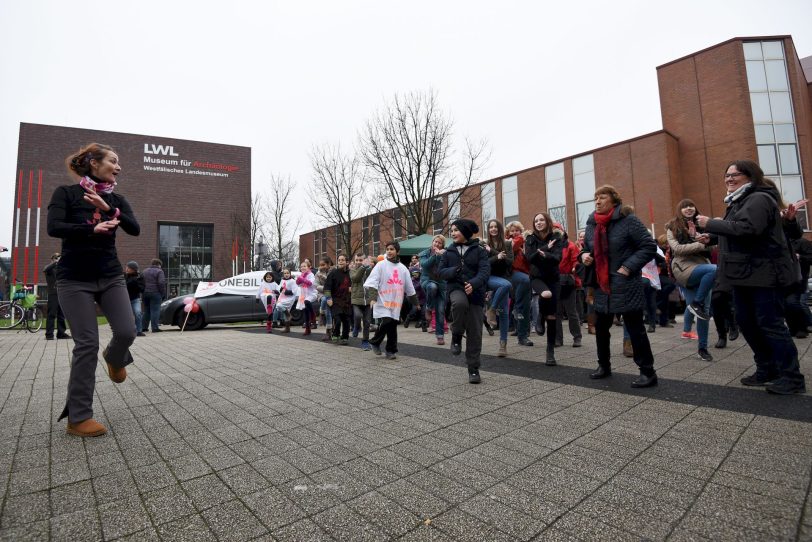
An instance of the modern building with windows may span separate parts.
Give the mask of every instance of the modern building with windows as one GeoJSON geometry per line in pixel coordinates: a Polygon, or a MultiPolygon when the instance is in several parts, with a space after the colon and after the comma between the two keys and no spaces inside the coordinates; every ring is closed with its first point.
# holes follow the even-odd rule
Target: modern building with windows
{"type": "Polygon", "coordinates": [[[66,170],[65,158],[86,144],[96,142],[112,146],[119,156],[122,169],[116,190],[128,199],[141,226],[141,236],[132,237],[122,232],[117,234],[117,251],[123,266],[129,260],[136,260],[143,270],[153,258],[161,258],[168,280],[169,296],[193,292],[200,280],[218,280],[232,275],[232,259],[235,243],[240,246],[240,256],[249,237],[247,230],[251,209],[251,148],[141,135],[21,123],[15,184],[13,237],[11,274],[20,282],[43,285],[46,280],[41,270],[61,247],[61,240],[47,236],[47,207],[54,190],[59,186],[77,182],[66,170]]]}
{"type": "MultiPolygon", "coordinates": [[[[705,215],[722,216],[725,211],[723,174],[727,164],[734,159],[754,159],[779,186],[787,203],[809,195],[812,167],[812,57],[798,58],[791,36],[735,38],[657,67],[663,129],[494,178],[468,188],[463,206],[453,192],[437,198],[435,204],[439,210],[451,206],[447,222],[434,224],[434,232],[445,231],[447,223],[462,215],[481,224],[494,217],[505,223],[519,219],[528,229],[536,212],[546,210],[571,233],[583,229],[593,208],[594,189],[607,183],[617,188],[627,204],[632,205],[643,222],[652,226],[656,234],[664,233],[664,224],[674,216],[676,203],[683,198],[692,198],[705,215]]],[[[374,214],[352,222],[351,231],[362,233],[364,252],[381,254],[383,241],[402,238],[405,223],[374,214]]],[[[337,256],[336,236],[326,233],[336,226],[300,235],[300,257],[337,256]]],[[[806,230],[810,231],[806,212],[798,214],[806,230]]]]}

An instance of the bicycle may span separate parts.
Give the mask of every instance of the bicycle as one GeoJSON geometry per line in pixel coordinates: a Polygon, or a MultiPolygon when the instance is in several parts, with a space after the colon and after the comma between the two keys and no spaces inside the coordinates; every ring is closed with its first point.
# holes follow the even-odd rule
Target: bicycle
{"type": "Polygon", "coordinates": [[[37,298],[33,293],[33,287],[28,287],[20,285],[14,285],[12,289],[11,301],[0,302],[0,329],[12,329],[20,325],[29,332],[34,333],[38,332],[42,326],[42,322],[44,318],[42,309],[36,303],[37,298]]]}

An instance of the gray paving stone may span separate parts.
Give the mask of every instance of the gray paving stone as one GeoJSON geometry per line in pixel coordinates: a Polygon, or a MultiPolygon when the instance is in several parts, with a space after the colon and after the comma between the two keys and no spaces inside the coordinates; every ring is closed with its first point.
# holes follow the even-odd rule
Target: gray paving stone
{"type": "Polygon", "coordinates": [[[245,462],[241,457],[227,446],[207,450],[201,453],[200,456],[213,470],[218,471],[238,465],[245,462]]]}
{"type": "Polygon", "coordinates": [[[9,486],[9,495],[18,495],[37,492],[48,489],[50,485],[49,466],[44,466],[16,471],[12,471],[9,486]]]}
{"type": "Polygon", "coordinates": [[[312,542],[326,542],[336,540],[324,532],[321,527],[309,519],[304,519],[295,523],[273,531],[272,536],[281,542],[298,542],[306,540],[312,542]]]}
{"type": "Polygon", "coordinates": [[[182,482],[181,485],[192,500],[198,510],[204,510],[213,506],[232,500],[235,496],[233,492],[223,482],[219,477],[214,474],[210,474],[202,477],[182,482]]]}
{"type": "Polygon", "coordinates": [[[261,536],[269,532],[267,530],[243,503],[237,500],[233,500],[212,507],[202,513],[203,517],[218,539],[226,541],[247,540],[261,536]]]}
{"type": "Polygon", "coordinates": [[[6,499],[0,524],[0,528],[5,529],[39,521],[47,520],[50,515],[49,494],[47,490],[35,493],[31,493],[13,496],[6,499]]]}
{"type": "Polygon", "coordinates": [[[266,527],[272,530],[278,529],[286,525],[292,524],[302,519],[306,516],[305,512],[289,499],[277,488],[269,488],[243,497],[243,502],[259,519],[266,527]]]}
{"type": "Polygon", "coordinates": [[[168,542],[215,542],[216,538],[200,515],[196,514],[172,521],[159,526],[157,530],[161,540],[168,542]]]}
{"type": "Polygon", "coordinates": [[[50,536],[52,540],[67,541],[87,541],[102,540],[102,533],[97,511],[93,508],[89,508],[55,516],[50,519],[50,536]]]}
{"type": "Polygon", "coordinates": [[[53,488],[50,492],[51,516],[57,516],[85,509],[94,507],[96,503],[93,491],[91,480],[85,480],[74,484],[66,485],[53,488]]]}
{"type": "Polygon", "coordinates": [[[182,481],[191,479],[206,475],[212,472],[213,467],[210,467],[204,458],[194,452],[193,453],[179,457],[168,460],[167,465],[173,474],[175,478],[182,481]]]}
{"type": "Polygon", "coordinates": [[[50,540],[50,527],[48,521],[40,521],[33,523],[27,524],[23,526],[6,529],[0,529],[0,541],[5,542],[37,542],[50,540]]]}
{"type": "Polygon", "coordinates": [[[452,505],[448,502],[438,497],[414,484],[404,479],[402,479],[379,488],[376,491],[384,495],[425,520],[436,516],[449,509],[452,505]]]}
{"type": "Polygon", "coordinates": [[[178,484],[173,486],[165,487],[142,495],[146,509],[152,519],[153,525],[160,525],[187,516],[196,512],[192,501],[178,484]]]}
{"type": "Polygon", "coordinates": [[[144,493],[169,486],[176,483],[175,477],[166,464],[162,462],[138,468],[133,470],[133,476],[136,484],[140,492],[144,493]]]}
{"type": "Polygon", "coordinates": [[[523,540],[528,540],[546,527],[545,523],[510,507],[494,498],[484,495],[479,495],[460,504],[459,509],[478,519],[487,523],[516,539],[523,540]]]}
{"type": "Polygon", "coordinates": [[[102,530],[105,539],[117,538],[136,533],[151,527],[149,517],[138,496],[131,496],[118,499],[114,502],[99,506],[98,511],[101,518],[102,530]]]}
{"type": "Polygon", "coordinates": [[[248,464],[242,464],[217,472],[220,478],[238,497],[261,490],[268,487],[269,483],[261,474],[248,464]]]}
{"type": "Polygon", "coordinates": [[[138,488],[135,483],[131,473],[127,470],[123,470],[115,473],[92,479],[94,489],[97,501],[100,505],[124,499],[124,498],[138,494],[138,488]]]}
{"type": "Polygon", "coordinates": [[[325,486],[308,477],[303,477],[298,479],[288,482],[278,488],[286,498],[292,501],[299,507],[304,510],[307,515],[311,516],[324,510],[339,505],[341,501],[336,494],[335,490],[330,486],[325,486]]]}
{"type": "Polygon", "coordinates": [[[458,509],[452,509],[433,519],[431,525],[440,530],[452,540],[478,542],[484,540],[502,542],[513,541],[515,538],[496,529],[495,527],[477,519],[470,515],[458,509]]]}
{"type": "Polygon", "coordinates": [[[311,519],[337,540],[371,541],[384,541],[389,540],[389,536],[374,524],[356,513],[347,506],[343,504],[324,511],[316,515],[311,519]]]}

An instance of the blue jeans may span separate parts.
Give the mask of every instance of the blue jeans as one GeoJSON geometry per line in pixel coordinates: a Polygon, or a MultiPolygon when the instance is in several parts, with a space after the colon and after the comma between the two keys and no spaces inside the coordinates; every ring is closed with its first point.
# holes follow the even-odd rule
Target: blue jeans
{"type": "Polygon", "coordinates": [[[717,266],[713,264],[700,264],[691,273],[686,285],[687,289],[691,290],[695,290],[695,299],[699,302],[703,303],[707,310],[710,306],[705,301],[711,291],[716,275],[717,266]]]}
{"type": "MultiPolygon", "coordinates": [[[[706,310],[710,311],[711,305],[710,301],[711,295],[710,289],[705,298],[700,300],[697,296],[698,289],[688,288],[681,288],[685,298],[685,302],[689,305],[695,301],[701,301],[706,310]]],[[[697,318],[696,321],[697,325],[698,343],[698,348],[702,348],[707,349],[708,345],[709,321],[697,318]]],[[[687,310],[685,316],[684,331],[690,331],[694,318],[693,313],[687,310]]]]}
{"type": "Polygon", "coordinates": [[[516,326],[518,339],[526,339],[529,334],[531,311],[531,292],[529,276],[525,273],[514,270],[511,277],[511,282],[514,289],[514,309],[517,314],[524,317],[517,320],[516,326]]]}
{"type": "Polygon", "coordinates": [[[506,341],[508,336],[509,318],[508,306],[511,283],[507,279],[500,277],[490,276],[487,285],[488,289],[494,291],[490,306],[498,311],[498,319],[500,335],[500,341],[506,341]]]}
{"type": "Polygon", "coordinates": [[[143,293],[144,308],[143,309],[143,322],[142,324],[145,331],[150,325],[153,332],[159,329],[160,321],[160,307],[162,300],[161,294],[157,292],[143,293]]]}
{"type": "Polygon", "coordinates": [[[321,299],[320,308],[320,312],[325,315],[325,323],[328,330],[333,327],[333,321],[332,312],[327,304],[327,297],[323,296],[321,299]]]}
{"type": "Polygon", "coordinates": [[[436,337],[444,337],[444,322],[446,299],[446,291],[445,286],[441,286],[436,282],[429,280],[421,281],[421,285],[426,295],[426,311],[434,310],[435,314],[435,331],[436,337]]]}
{"type": "Polygon", "coordinates": [[[737,321],[741,333],[753,352],[757,376],[764,381],[779,377],[793,383],[804,383],[804,375],[800,373],[797,349],[784,322],[784,294],[780,288],[733,286],[733,296],[737,321]]]}
{"type": "Polygon", "coordinates": [[[131,304],[134,316],[136,333],[140,333],[142,330],[142,317],[141,298],[131,299],[131,304]]]}

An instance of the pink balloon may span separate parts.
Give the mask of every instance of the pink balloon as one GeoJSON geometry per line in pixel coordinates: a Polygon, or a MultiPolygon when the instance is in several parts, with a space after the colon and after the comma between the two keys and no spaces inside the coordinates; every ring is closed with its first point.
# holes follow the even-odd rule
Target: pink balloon
{"type": "Polygon", "coordinates": [[[193,307],[191,304],[188,304],[183,307],[184,312],[188,313],[192,311],[193,307]]]}
{"type": "Polygon", "coordinates": [[[191,313],[198,313],[200,309],[200,307],[198,303],[194,302],[191,306],[192,307],[191,311],[193,312],[191,313]]]}
{"type": "Polygon", "coordinates": [[[194,298],[192,296],[188,296],[183,299],[183,303],[187,305],[188,305],[194,302],[194,298]]]}

